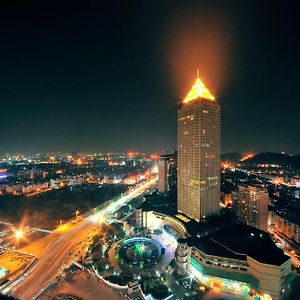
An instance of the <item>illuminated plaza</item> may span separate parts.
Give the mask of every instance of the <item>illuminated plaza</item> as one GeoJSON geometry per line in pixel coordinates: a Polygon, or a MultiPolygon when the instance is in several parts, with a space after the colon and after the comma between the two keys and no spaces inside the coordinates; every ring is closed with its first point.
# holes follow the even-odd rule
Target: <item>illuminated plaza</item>
{"type": "MultiPolygon", "coordinates": [[[[169,215],[153,211],[145,211],[143,214],[143,222],[147,225],[147,229],[162,231],[162,235],[161,240],[166,247],[171,248],[176,259],[177,240],[183,238],[187,244],[187,249],[186,253],[187,257],[186,274],[207,288],[218,289],[226,293],[231,293],[252,299],[279,299],[280,290],[274,290],[277,285],[276,280],[281,281],[280,286],[287,286],[292,279],[291,272],[291,264],[289,258],[280,251],[273,243],[268,235],[256,229],[251,229],[251,227],[237,227],[236,225],[224,226],[218,221],[205,224],[197,224],[193,221],[181,215],[169,215]]],[[[174,269],[174,275],[177,271],[176,265],[174,269]]]]}
{"type": "Polygon", "coordinates": [[[130,266],[136,266],[140,269],[146,268],[151,266],[160,258],[161,254],[161,246],[155,241],[148,238],[138,237],[123,240],[118,246],[117,252],[116,256],[120,259],[120,264],[126,268],[130,266]]]}

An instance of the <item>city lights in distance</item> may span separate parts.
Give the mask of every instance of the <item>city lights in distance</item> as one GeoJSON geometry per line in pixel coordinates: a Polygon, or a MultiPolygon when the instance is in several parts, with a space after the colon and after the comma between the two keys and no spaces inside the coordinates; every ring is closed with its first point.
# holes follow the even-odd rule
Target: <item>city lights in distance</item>
{"type": "Polygon", "coordinates": [[[233,166],[231,163],[226,161],[227,162],[222,162],[221,165],[222,168],[225,169],[231,169],[233,166]]]}

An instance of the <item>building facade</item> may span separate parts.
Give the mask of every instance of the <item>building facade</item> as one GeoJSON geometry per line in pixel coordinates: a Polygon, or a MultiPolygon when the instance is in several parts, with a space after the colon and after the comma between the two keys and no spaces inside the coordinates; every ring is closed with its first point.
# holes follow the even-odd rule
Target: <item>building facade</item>
{"type": "Polygon", "coordinates": [[[220,189],[220,107],[214,98],[206,88],[198,77],[193,87],[181,105],[178,111],[178,206],[177,204],[178,211],[195,220],[200,221],[208,217],[219,213],[220,189]]]}
{"type": "Polygon", "coordinates": [[[291,217],[287,214],[280,214],[279,212],[273,211],[271,213],[271,222],[270,222],[272,227],[275,231],[276,232],[281,234],[281,236],[290,241],[294,241],[299,244],[300,244],[300,222],[299,218],[291,217]]]}
{"type": "Polygon", "coordinates": [[[268,192],[266,188],[261,186],[247,185],[239,185],[238,188],[237,198],[233,206],[234,210],[239,221],[243,223],[261,230],[268,231],[268,224],[269,208],[268,210],[269,202],[269,197],[268,192]]]}
{"type": "Polygon", "coordinates": [[[189,249],[187,241],[187,239],[186,239],[181,238],[177,240],[177,248],[175,254],[176,265],[177,273],[180,275],[184,275],[188,272],[189,260],[190,255],[189,254],[189,249]]]}
{"type": "Polygon", "coordinates": [[[251,257],[251,254],[244,253],[237,257],[222,255],[213,252],[204,251],[201,246],[192,245],[190,249],[191,257],[190,270],[198,279],[204,281],[210,288],[218,288],[231,293],[238,293],[248,297],[250,295],[256,295],[265,300],[277,300],[281,299],[290,283],[293,279],[291,268],[291,261],[289,257],[280,261],[268,262],[258,257],[251,257]]]}
{"type": "Polygon", "coordinates": [[[166,193],[173,189],[175,189],[177,185],[177,154],[176,152],[173,154],[164,155],[160,156],[158,164],[158,192],[161,193],[166,193]]]}
{"type": "Polygon", "coordinates": [[[148,219],[146,228],[156,228],[161,226],[170,228],[173,230],[163,230],[166,237],[170,237],[170,242],[177,238],[177,247],[175,253],[176,269],[177,273],[183,276],[188,273],[197,279],[197,281],[210,288],[216,288],[222,291],[240,295],[245,299],[279,300],[285,296],[294,278],[291,268],[291,258],[285,255],[282,250],[277,247],[268,233],[246,225],[236,224],[213,223],[208,227],[209,222],[215,222],[215,219],[204,223],[198,223],[192,220],[184,223],[179,216],[170,216],[152,211],[143,211],[144,219],[148,219]],[[191,229],[197,232],[199,234],[192,234],[191,229]]]}

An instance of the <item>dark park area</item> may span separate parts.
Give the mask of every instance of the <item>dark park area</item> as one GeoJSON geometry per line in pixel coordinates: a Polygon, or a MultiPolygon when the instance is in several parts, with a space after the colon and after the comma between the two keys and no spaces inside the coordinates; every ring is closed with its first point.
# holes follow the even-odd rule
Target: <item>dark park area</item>
{"type": "Polygon", "coordinates": [[[39,227],[49,229],[54,229],[61,223],[75,217],[76,210],[78,210],[80,214],[84,213],[127,190],[127,187],[123,185],[103,185],[100,189],[98,185],[91,184],[87,184],[72,188],[68,187],[62,189],[54,190],[31,197],[21,196],[14,196],[6,195],[1,197],[0,204],[0,220],[16,224],[25,224],[31,227],[39,227]]]}

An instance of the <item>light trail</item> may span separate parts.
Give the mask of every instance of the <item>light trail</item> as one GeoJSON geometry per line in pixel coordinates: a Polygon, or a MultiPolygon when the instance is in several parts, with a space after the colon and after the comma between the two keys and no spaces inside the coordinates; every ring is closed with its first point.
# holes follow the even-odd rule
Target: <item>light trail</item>
{"type": "Polygon", "coordinates": [[[120,207],[137,197],[144,192],[146,188],[147,189],[153,185],[157,182],[157,177],[156,177],[142,185],[136,189],[123,196],[117,200],[113,203],[112,203],[107,207],[100,212],[95,213],[95,214],[88,217],[88,219],[97,222],[101,221],[102,219],[106,219],[116,212],[117,212],[120,207]]]}
{"type": "MultiPolygon", "coordinates": [[[[115,213],[121,206],[128,203],[135,198],[139,196],[157,183],[157,176],[141,185],[134,190],[116,200],[101,211],[93,215],[87,217],[63,231],[56,230],[47,236],[49,243],[46,249],[44,243],[35,243],[31,245],[32,249],[43,247],[41,256],[37,261],[34,267],[28,273],[23,275],[15,281],[11,283],[10,288],[17,282],[17,283],[12,292],[13,296],[22,300],[28,300],[39,294],[42,289],[46,288],[50,281],[61,273],[66,260],[68,259],[69,255],[86,236],[92,230],[97,226],[97,221],[110,218],[111,214],[115,213]]],[[[28,249],[29,253],[31,249],[28,249]]]]}

